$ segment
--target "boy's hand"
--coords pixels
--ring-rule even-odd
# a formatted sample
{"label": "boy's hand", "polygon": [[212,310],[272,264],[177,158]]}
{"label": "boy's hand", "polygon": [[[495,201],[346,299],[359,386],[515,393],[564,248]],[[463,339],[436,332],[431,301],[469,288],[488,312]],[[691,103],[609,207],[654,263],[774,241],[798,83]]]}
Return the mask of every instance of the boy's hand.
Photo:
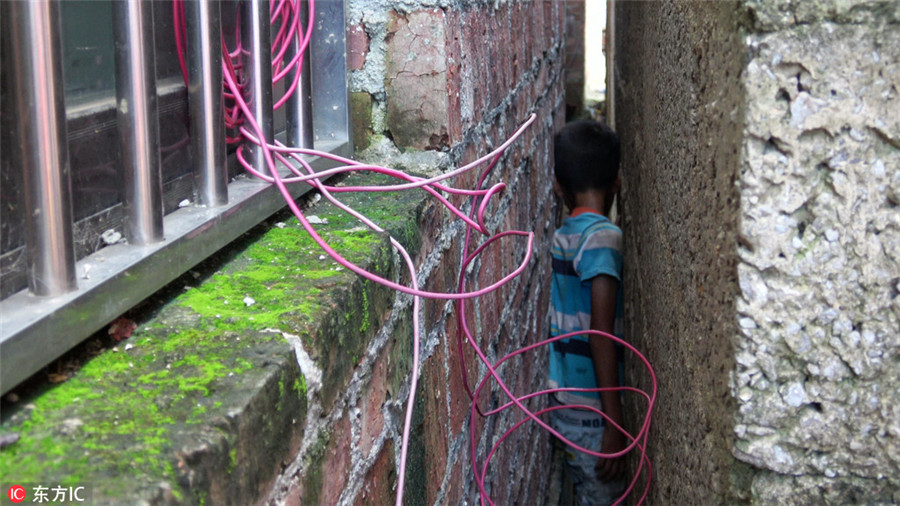
{"label": "boy's hand", "polygon": [[[617,458],[601,458],[595,467],[598,479],[603,482],[611,482],[619,479],[625,474],[625,458],[622,456]],[[601,448],[601,452],[609,454],[619,452],[626,448],[627,444],[625,436],[619,431],[607,423],[604,431]]]}

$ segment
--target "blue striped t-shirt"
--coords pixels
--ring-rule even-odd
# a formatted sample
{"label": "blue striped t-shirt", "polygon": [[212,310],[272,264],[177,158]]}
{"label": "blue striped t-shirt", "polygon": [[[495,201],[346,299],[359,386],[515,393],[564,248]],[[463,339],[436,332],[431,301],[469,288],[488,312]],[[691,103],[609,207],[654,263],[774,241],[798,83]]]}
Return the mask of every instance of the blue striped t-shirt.
{"label": "blue striped t-shirt", "polygon": [[[621,338],[622,298],[622,231],[607,218],[593,211],[585,211],[582,207],[565,219],[562,225],[554,234],[552,249],[552,272],[550,332],[552,336],[590,328],[591,304],[591,280],[598,275],[609,275],[618,281],[615,335]],[[562,387],[596,388],[596,378],[586,336],[577,336],[550,346],[549,380],[551,388]],[[561,394],[556,397],[565,404],[578,402],[599,407],[599,393],[585,393],[572,400],[572,394]]]}

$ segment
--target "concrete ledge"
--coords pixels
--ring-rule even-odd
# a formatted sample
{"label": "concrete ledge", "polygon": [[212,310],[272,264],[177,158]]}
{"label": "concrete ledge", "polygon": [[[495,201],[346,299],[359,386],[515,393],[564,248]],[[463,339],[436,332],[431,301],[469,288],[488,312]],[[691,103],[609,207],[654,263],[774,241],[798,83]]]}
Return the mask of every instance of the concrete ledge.
{"label": "concrete ledge", "polygon": [[[328,407],[350,379],[357,361],[391,309],[394,293],[338,267],[317,247],[295,219],[281,215],[258,227],[144,304],[133,336],[87,361],[79,371],[60,385],[42,385],[13,404],[4,400],[0,435],[19,438],[0,452],[0,485],[87,486],[94,504],[254,504],[266,497],[276,477],[299,450],[308,406],[306,380],[282,331],[297,335],[324,373],[318,396],[320,404]],[[326,222],[315,226],[346,258],[387,277],[396,275],[388,238],[364,230],[356,221],[331,205],[320,204],[306,212]],[[421,191],[398,194],[360,194],[341,198],[377,221],[413,250],[420,240],[415,218],[423,198]],[[385,180],[370,176],[353,176],[353,184],[383,184]],[[401,359],[392,368],[405,368]]]}

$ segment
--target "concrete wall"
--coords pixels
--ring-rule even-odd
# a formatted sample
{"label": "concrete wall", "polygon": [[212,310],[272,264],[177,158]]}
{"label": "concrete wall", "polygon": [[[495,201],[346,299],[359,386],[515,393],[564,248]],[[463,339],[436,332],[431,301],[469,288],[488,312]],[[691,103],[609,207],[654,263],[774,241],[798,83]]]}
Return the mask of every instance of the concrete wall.
{"label": "concrete wall", "polygon": [[735,456],[761,469],[753,481],[753,493],[761,502],[779,498],[801,504],[822,497],[838,502],[900,501],[900,400],[898,390],[900,347],[900,136],[900,10],[895,2],[812,2],[794,5],[749,2],[746,7],[751,14],[745,46],[749,58],[742,76],[747,104],[742,143],[739,266],[740,297],[737,306],[741,331],[737,341],[734,393],[741,405],[737,414]]}
{"label": "concrete wall", "polygon": [[[625,2],[616,5],[616,128],[622,139],[622,152],[627,334],[647,356],[658,374],[659,398],[649,445],[655,472],[650,504],[689,504],[708,497],[711,503],[731,502],[729,490],[735,465],[730,453],[733,404],[727,380],[734,365],[732,338],[737,332],[734,308],[737,287],[735,246],[739,199],[734,184],[738,174],[743,108],[739,79],[743,54],[736,28],[735,3],[697,3]],[[630,375],[641,387],[648,388],[646,377]]]}
{"label": "concrete wall", "polygon": [[656,468],[655,501],[717,496],[722,501],[748,500],[758,504],[863,503],[899,501],[900,403],[896,388],[900,339],[900,214],[897,209],[900,180],[900,109],[897,92],[900,27],[896,2],[789,2],[622,3],[617,6],[617,128],[624,140],[626,241],[630,332],[656,365],[662,390],[651,447]]}

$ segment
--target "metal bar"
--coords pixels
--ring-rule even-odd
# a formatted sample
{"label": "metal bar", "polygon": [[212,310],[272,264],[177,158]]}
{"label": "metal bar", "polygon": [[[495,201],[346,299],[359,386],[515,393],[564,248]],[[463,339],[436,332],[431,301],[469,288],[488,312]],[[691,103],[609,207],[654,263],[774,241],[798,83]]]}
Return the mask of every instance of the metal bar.
{"label": "metal bar", "polygon": [[334,83],[344,83],[348,81],[346,61],[346,53],[342,51],[335,51],[335,47],[342,48],[346,47],[346,29],[344,1],[319,1],[315,3],[314,30],[312,40],[317,42],[308,49],[315,71],[311,77],[315,96],[313,103],[315,139],[319,141],[334,141],[349,138],[350,126],[348,91],[345,86],[335,86]]}
{"label": "metal bar", "polygon": [[[260,141],[273,142],[273,95],[271,57],[270,13],[268,0],[243,0],[241,6],[241,31],[244,61],[243,62],[245,96],[255,119],[261,127],[264,139]],[[256,170],[262,173],[268,173],[262,150],[259,146],[246,142],[245,147],[249,152],[249,159]]]}
{"label": "metal bar", "polygon": [[[287,145],[304,148],[314,148],[313,114],[312,105],[312,84],[310,67],[311,63],[311,51],[307,50],[304,56],[298,85],[294,93],[285,105],[286,109],[286,127]],[[300,8],[301,23],[304,29],[308,26],[309,8],[308,2],[300,1]],[[300,50],[300,42],[296,38],[292,43],[287,59],[293,58]],[[288,83],[293,82],[297,77],[297,69],[288,75]]]}
{"label": "metal bar", "polygon": [[152,7],[149,0],[113,1],[116,70],[117,118],[124,175],[124,205],[127,216],[126,235],[130,243],[136,245],[151,244],[163,240],[163,207],[159,144],[159,118],[158,113]]}
{"label": "metal bar", "polygon": [[[140,248],[116,244],[78,261],[78,272],[84,273],[78,290],[51,299],[35,298],[23,290],[0,302],[0,395],[4,394],[35,372],[73,347],[139,302],[153,293],[284,206],[284,201],[276,187],[253,179],[241,178],[230,184],[231,204],[213,208],[193,206],[184,207],[164,217],[167,240]],[[319,148],[341,156],[351,156],[349,143],[323,143]],[[288,187],[294,199],[312,190],[310,185],[301,184]],[[335,166],[334,162],[319,157],[311,161],[314,170],[320,170]]]}
{"label": "metal bar", "polygon": [[192,150],[197,198],[200,205],[211,207],[228,204],[228,184],[225,137],[221,33],[221,14],[218,0],[193,0],[185,2],[185,17],[188,30],[188,60],[189,82],[188,90],[190,107]]}
{"label": "metal bar", "polygon": [[9,65],[11,93],[16,113],[13,147],[17,161],[24,173],[29,287],[35,295],[58,296],[76,288],[74,250],[72,231],[71,185],[67,141],[58,5],[57,1],[38,0],[22,2],[2,2],[5,8],[2,17],[7,22],[3,29],[9,30],[10,54],[3,62]]}

